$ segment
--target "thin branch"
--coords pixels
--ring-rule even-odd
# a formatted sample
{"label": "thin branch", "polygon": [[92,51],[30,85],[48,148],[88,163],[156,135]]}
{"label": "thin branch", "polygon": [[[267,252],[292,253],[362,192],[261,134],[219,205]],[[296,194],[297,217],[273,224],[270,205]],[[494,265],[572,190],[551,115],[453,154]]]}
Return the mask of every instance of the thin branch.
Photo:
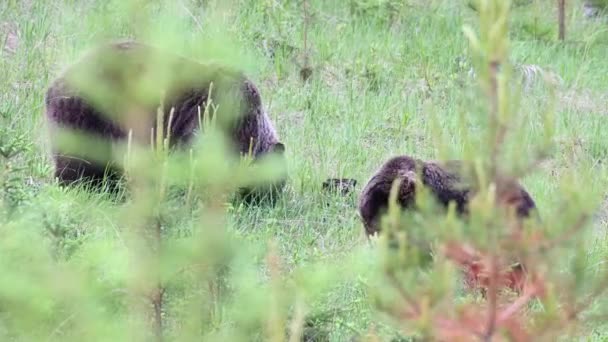
{"label": "thin branch", "polygon": [[565,38],[565,0],[558,0],[558,15],[559,35],[559,40],[564,42]]}
{"label": "thin branch", "polygon": [[462,322],[452,320],[443,318],[436,318],[435,322],[437,326],[443,334],[449,340],[456,336],[463,336],[470,337],[472,334],[480,339],[484,339],[484,335],[481,333],[463,326]]}
{"label": "thin branch", "polygon": [[593,300],[600,296],[608,290],[608,272],[604,277],[604,278],[599,284],[592,292],[589,296],[576,306],[573,310],[569,312],[568,316],[567,316],[569,320],[573,320],[579,316],[581,312],[588,308],[593,302]]}
{"label": "thin branch", "polygon": [[304,14],[303,23],[304,27],[303,28],[303,45],[305,61],[305,66],[307,66],[307,57],[308,59],[307,53],[308,55],[307,42],[308,22],[308,0],[303,0],[303,16]]}
{"label": "thin branch", "polygon": [[419,305],[410,294],[405,291],[407,290],[403,289],[403,288],[393,272],[389,272],[391,273],[388,273],[388,278],[391,283],[393,286],[399,293],[408,303],[412,308],[413,309],[416,316],[420,316],[421,314],[421,310]]}
{"label": "thin branch", "polygon": [[531,249],[530,253],[542,253],[547,250],[552,249],[556,247],[564,242],[573,240],[571,238],[582,229],[584,225],[587,221],[590,215],[585,214],[581,214],[575,224],[571,227],[564,233],[560,236],[541,244],[540,245]]}
{"label": "thin branch", "polygon": [[[163,322],[162,317],[163,305],[165,290],[160,279],[158,279],[157,282],[152,299],[154,310],[154,326],[156,341],[161,342],[164,340],[163,335]],[[162,228],[160,220],[156,220],[155,228],[156,252],[159,260],[161,255],[162,250]]]}
{"label": "thin branch", "polygon": [[490,113],[490,117],[492,125],[491,129],[494,130],[494,141],[492,142],[491,161],[490,169],[492,178],[497,178],[497,159],[506,135],[506,129],[505,125],[501,123],[499,115],[499,108],[498,75],[501,65],[501,61],[497,60],[493,60],[489,62],[490,83],[489,96],[491,102]]}
{"label": "thin branch", "polygon": [[484,338],[485,341],[491,341],[492,337],[494,334],[496,326],[497,304],[497,294],[498,276],[497,257],[493,254],[490,259],[490,276],[488,289],[489,305],[488,319],[487,323],[487,327]]}
{"label": "thin branch", "polygon": [[498,325],[502,324],[508,320],[524,306],[527,304],[539,294],[538,288],[537,290],[536,286],[533,290],[527,291],[521,296],[516,299],[513,303],[499,313],[496,320]]}
{"label": "thin branch", "polygon": [[59,334],[64,326],[66,325],[75,317],[76,313],[73,313],[66,318],[59,324],[57,326],[49,336],[47,340],[48,341],[50,341],[54,339],[52,338]]}
{"label": "thin branch", "polygon": [[164,340],[163,335],[163,322],[162,320],[163,302],[165,290],[163,289],[159,283],[158,286],[153,296],[152,301],[154,309],[154,324],[155,338],[157,342],[161,342]]}

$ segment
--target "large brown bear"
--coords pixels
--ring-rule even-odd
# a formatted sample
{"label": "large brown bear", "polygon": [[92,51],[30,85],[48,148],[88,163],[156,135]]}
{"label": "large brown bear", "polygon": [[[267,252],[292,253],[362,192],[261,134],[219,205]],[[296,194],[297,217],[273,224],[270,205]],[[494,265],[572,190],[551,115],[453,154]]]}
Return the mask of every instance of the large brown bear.
{"label": "large brown bear", "polygon": [[[56,178],[64,185],[85,181],[98,185],[105,179],[115,180],[123,174],[116,162],[118,157],[112,147],[112,142],[125,142],[130,132],[134,143],[149,144],[157,126],[157,110],[162,102],[164,109],[163,133],[170,131],[170,147],[190,145],[201,121],[200,115],[210,99],[217,110],[214,120],[233,142],[234,151],[246,154],[251,151],[254,161],[273,154],[277,155],[283,160],[284,146],[280,141],[269,117],[262,106],[262,101],[258,90],[252,82],[240,72],[211,64],[203,64],[164,51],[159,48],[132,41],[124,41],[106,44],[94,49],[78,62],[71,66],[50,85],[45,97],[46,114],[49,124]],[[97,139],[95,145],[67,150],[60,142],[60,134],[65,129]],[[275,198],[286,182],[285,176],[271,184],[242,189],[241,193],[250,199],[250,194],[267,195]],[[169,115],[172,106],[174,110],[173,116]]]}
{"label": "large brown bear", "polygon": [[[463,165],[461,161],[454,160],[443,163],[421,161],[408,156],[396,156],[385,162],[374,174],[361,192],[359,200],[359,212],[368,236],[378,233],[380,229],[380,218],[387,210],[390,191],[393,183],[397,178],[401,180],[400,186],[397,197],[398,204],[405,209],[413,209],[415,204],[416,186],[416,180],[420,177],[421,183],[430,189],[435,199],[446,208],[452,202],[454,202],[458,213],[462,214],[467,212],[468,203],[474,192],[470,182],[463,177]],[[506,180],[498,185],[496,198],[499,205],[515,207],[516,215],[521,218],[529,216],[536,207],[535,203],[528,193],[516,182],[512,180]]]}

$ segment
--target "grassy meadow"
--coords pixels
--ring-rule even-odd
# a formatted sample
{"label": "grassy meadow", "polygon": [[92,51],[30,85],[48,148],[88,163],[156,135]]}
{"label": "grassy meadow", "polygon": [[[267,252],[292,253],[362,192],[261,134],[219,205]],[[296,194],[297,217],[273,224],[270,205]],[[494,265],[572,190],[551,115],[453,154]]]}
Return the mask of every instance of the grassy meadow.
{"label": "grassy meadow", "polygon": [[[406,340],[407,328],[376,309],[373,291],[381,288],[381,253],[367,240],[356,209],[357,195],[374,171],[390,156],[406,154],[423,159],[463,159],[485,150],[487,121],[483,115],[485,106],[463,24],[479,30],[477,14],[464,1],[322,0],[297,1],[257,0],[96,1],[92,0],[6,0],[0,1],[0,242],[0,341],[152,340],[151,316],[161,317],[164,340],[248,341],[255,340],[284,341],[302,333],[312,341],[346,341],[372,334],[380,341]],[[187,206],[180,195],[167,196],[160,205],[152,205],[146,189],[121,203],[104,194],[59,187],[54,180],[44,113],[44,96],[49,83],[90,48],[103,41],[130,37],[161,46],[199,61],[213,60],[243,69],[258,86],[265,105],[286,148],[289,182],[276,206],[247,207],[234,202],[212,206]],[[606,269],[608,218],[608,167],[608,17],[584,18],[582,1],[567,1],[566,42],[557,41],[557,7],[554,0],[513,1],[509,25],[509,61],[515,66],[513,93],[522,93],[499,164],[518,168],[534,159],[534,147],[545,143],[550,125],[551,152],[520,181],[534,198],[548,230],[572,219],[575,211],[587,213],[585,244],[576,246],[584,256],[586,277],[593,277]],[[163,218],[155,229],[162,233],[166,249],[158,259],[146,254],[145,223],[153,212]],[[348,197],[322,191],[323,180],[334,177],[357,179],[356,191]],[[608,328],[600,321],[588,322],[575,338],[598,341],[608,339]],[[225,185],[237,176],[226,168],[208,166],[200,174]],[[585,315],[600,315],[608,303],[599,296]],[[566,258],[552,261],[553,272],[570,274]],[[311,68],[311,77],[303,82],[300,70]],[[152,305],[155,294],[161,293],[162,308]],[[209,153],[209,166],[222,155]],[[554,94],[542,80],[552,79]]]}

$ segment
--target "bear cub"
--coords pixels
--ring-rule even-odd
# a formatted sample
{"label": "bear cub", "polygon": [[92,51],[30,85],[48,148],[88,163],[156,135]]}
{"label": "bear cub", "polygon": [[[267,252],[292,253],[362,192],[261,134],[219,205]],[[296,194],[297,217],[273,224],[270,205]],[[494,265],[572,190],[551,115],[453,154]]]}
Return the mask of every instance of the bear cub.
{"label": "bear cub", "polygon": [[[359,212],[366,232],[368,236],[376,234],[380,231],[380,217],[386,212],[391,188],[394,181],[399,178],[401,182],[396,200],[403,209],[415,209],[416,181],[420,178],[422,184],[428,188],[438,203],[445,207],[454,201],[456,209],[459,214],[466,214],[469,201],[474,192],[473,188],[463,176],[463,163],[457,160],[453,160],[442,163],[422,161],[408,156],[403,155],[391,158],[382,165],[369,180],[359,196]],[[502,182],[497,189],[497,203],[501,205],[515,208],[517,217],[521,218],[528,217],[536,207],[535,203],[526,190],[514,180]]]}

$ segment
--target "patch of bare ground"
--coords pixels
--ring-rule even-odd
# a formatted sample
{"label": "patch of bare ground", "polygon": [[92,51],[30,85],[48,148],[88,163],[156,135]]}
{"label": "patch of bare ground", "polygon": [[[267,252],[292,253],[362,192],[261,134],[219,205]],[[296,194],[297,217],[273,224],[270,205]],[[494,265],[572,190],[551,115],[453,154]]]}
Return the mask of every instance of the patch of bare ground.
{"label": "patch of bare ground", "polygon": [[[573,166],[581,163],[583,156],[588,155],[586,141],[580,138],[570,137],[557,140],[559,151],[567,157],[558,159],[553,158],[547,159],[539,164],[539,169],[544,173],[557,180],[562,178]],[[593,225],[597,232],[606,233],[608,228],[608,192],[606,192],[603,201],[593,212]]]}
{"label": "patch of bare ground", "polygon": [[560,92],[559,97],[559,108],[561,108],[575,113],[608,115],[608,93],[604,92],[605,93],[583,89],[567,89]]}
{"label": "patch of bare ground", "polygon": [[605,230],[608,226],[608,194],[604,199],[602,203],[599,207],[594,216],[594,221],[597,227],[603,228]]}
{"label": "patch of bare ground", "polygon": [[285,126],[290,126],[301,127],[304,123],[306,114],[302,111],[288,111],[286,112],[280,113],[280,115],[278,115],[276,120],[281,123],[284,122],[289,123]]}
{"label": "patch of bare ground", "polygon": [[17,50],[19,46],[20,41],[18,28],[15,22],[0,22],[0,42],[2,49],[2,54],[6,55],[10,55],[14,54]]}
{"label": "patch of bare ground", "polygon": [[340,69],[328,63],[321,68],[320,72],[320,76],[323,82],[332,92],[337,93],[341,90],[342,85],[346,83],[346,78],[343,74]]}

